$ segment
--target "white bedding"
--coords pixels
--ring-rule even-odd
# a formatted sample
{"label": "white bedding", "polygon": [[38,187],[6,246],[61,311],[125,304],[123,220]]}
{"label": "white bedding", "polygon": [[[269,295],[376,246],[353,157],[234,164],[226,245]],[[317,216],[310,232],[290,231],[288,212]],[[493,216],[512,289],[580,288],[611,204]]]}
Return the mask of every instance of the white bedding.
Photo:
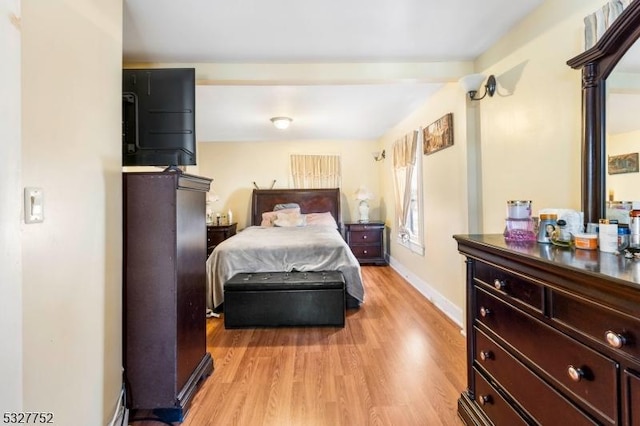
{"label": "white bedding", "polygon": [[337,270],[343,273],[345,280],[347,293],[362,303],[364,299],[364,291],[359,263],[337,230],[320,226],[292,227],[273,227],[251,226],[219,244],[206,261],[207,279],[207,307],[212,310],[223,302],[223,286],[226,281],[237,273],[250,272],[263,272],[320,271]]}

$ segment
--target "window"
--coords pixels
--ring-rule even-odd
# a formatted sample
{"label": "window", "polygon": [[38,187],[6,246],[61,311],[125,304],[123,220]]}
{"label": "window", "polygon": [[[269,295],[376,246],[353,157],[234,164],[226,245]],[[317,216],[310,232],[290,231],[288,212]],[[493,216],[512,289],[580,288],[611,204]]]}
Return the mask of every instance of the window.
{"label": "window", "polygon": [[340,156],[336,155],[291,155],[291,174],[294,188],[338,188],[341,184],[341,175]]}
{"label": "window", "polygon": [[396,217],[398,242],[420,255],[424,254],[423,233],[423,213],[422,190],[422,143],[421,132],[414,131],[395,141],[393,148],[393,159]]}

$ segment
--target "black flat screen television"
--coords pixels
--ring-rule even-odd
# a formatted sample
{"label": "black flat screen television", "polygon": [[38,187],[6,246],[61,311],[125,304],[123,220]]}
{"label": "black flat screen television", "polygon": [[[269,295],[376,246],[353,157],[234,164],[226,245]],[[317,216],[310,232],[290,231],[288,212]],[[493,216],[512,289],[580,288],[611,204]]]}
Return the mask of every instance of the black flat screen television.
{"label": "black flat screen television", "polygon": [[123,166],[180,166],[196,164],[195,114],[195,68],[184,69],[123,69],[122,118],[122,156]]}

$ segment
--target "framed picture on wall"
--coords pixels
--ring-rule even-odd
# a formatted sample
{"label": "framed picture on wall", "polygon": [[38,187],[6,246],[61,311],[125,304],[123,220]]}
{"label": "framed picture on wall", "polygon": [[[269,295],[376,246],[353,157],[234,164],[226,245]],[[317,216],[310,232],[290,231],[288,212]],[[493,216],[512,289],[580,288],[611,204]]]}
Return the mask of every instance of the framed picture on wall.
{"label": "framed picture on wall", "polygon": [[423,150],[425,155],[429,155],[445,148],[452,146],[454,142],[453,137],[453,113],[449,113],[439,119],[423,129]]}
{"label": "framed picture on wall", "polygon": [[630,153],[626,154],[618,155],[608,157],[608,174],[617,174],[637,172],[639,171],[639,153]]}

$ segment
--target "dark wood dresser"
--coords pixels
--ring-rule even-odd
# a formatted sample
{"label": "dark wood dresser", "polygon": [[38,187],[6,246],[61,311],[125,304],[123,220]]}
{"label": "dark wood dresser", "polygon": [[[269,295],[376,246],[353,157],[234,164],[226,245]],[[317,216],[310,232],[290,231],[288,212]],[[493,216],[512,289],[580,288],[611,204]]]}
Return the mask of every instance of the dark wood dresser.
{"label": "dark wood dresser", "polygon": [[215,247],[223,241],[232,236],[236,234],[237,223],[233,223],[229,224],[223,224],[219,225],[211,224],[207,224],[207,259]]}
{"label": "dark wood dresser", "polygon": [[345,239],[360,264],[369,264],[386,265],[384,246],[384,238],[385,224],[382,222],[369,222],[365,223],[345,223]]}
{"label": "dark wood dresser", "polygon": [[132,411],[131,417],[144,416],[149,410],[167,422],[182,421],[199,383],[213,371],[213,359],[206,349],[206,278],[205,255],[206,251],[205,196],[210,184],[210,179],[173,172],[123,173],[123,223],[124,231],[123,284],[124,370],[128,406]]}
{"label": "dark wood dresser", "polygon": [[458,414],[468,425],[566,424],[574,426],[583,424],[640,425],[640,261],[597,251],[574,250],[536,243],[521,245],[506,243],[501,235],[455,236],[459,250],[467,259],[467,333],[468,387],[462,394],[458,404]]}

